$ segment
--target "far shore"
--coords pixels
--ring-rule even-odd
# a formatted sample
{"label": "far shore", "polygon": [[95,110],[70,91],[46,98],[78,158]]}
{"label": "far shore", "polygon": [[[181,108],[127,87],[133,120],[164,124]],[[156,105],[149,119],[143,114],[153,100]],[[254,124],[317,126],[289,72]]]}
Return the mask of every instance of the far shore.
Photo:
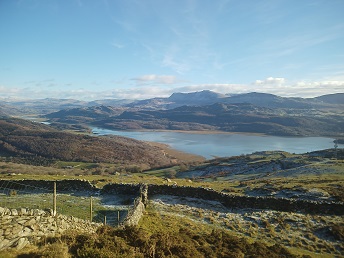
{"label": "far shore", "polygon": [[165,153],[174,158],[180,161],[187,162],[201,162],[206,160],[206,158],[202,156],[185,152],[172,148],[170,145],[162,143],[147,141],[143,141],[153,146],[158,147],[162,149]]}
{"label": "far shore", "polygon": [[104,127],[90,126],[94,128],[98,128],[115,131],[130,132],[170,132],[181,133],[200,134],[226,134],[230,135],[237,134],[247,135],[260,136],[268,136],[268,135],[263,133],[243,132],[232,132],[217,130],[178,130],[158,129],[133,129],[123,130],[111,128]]}

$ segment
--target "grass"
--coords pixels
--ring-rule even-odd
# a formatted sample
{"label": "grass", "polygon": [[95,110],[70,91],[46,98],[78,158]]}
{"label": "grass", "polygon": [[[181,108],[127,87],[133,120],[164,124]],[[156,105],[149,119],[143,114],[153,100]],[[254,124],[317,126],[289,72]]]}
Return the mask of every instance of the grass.
{"label": "grass", "polygon": [[[15,195],[0,195],[0,206],[12,209],[18,209],[22,208],[46,210],[53,210],[53,193],[23,194],[19,192]],[[91,200],[90,196],[75,196],[68,194],[58,194],[56,206],[57,208],[57,214],[76,217],[81,219],[90,220],[90,206]],[[118,225],[117,216],[117,212],[120,211],[120,220],[125,217],[128,210],[131,204],[111,207],[104,205],[101,197],[92,197],[92,221],[103,223],[105,215],[107,218],[107,222],[114,226]]]}
{"label": "grass", "polygon": [[229,233],[239,237],[245,236],[249,242],[259,241],[269,244],[279,244],[285,246],[291,247],[300,254],[308,254],[312,253],[312,257],[317,257],[316,253],[320,252],[324,254],[340,256],[344,250],[344,245],[342,244],[344,224],[342,222],[342,216],[328,216],[324,215],[312,216],[307,214],[261,210],[255,210],[245,209],[245,211],[239,210],[229,210],[215,211],[210,208],[208,209],[197,208],[190,202],[190,206],[186,203],[182,204],[179,202],[176,204],[165,199],[163,204],[159,201],[154,203],[156,209],[161,214],[167,217],[171,217],[178,222],[180,218],[187,219],[205,228],[220,229],[226,229]]}
{"label": "grass", "polygon": [[95,163],[76,162],[71,162],[59,161],[54,164],[54,167],[59,168],[64,168],[68,167],[73,168],[77,168],[82,170],[85,169],[91,169],[99,167],[99,164]]}

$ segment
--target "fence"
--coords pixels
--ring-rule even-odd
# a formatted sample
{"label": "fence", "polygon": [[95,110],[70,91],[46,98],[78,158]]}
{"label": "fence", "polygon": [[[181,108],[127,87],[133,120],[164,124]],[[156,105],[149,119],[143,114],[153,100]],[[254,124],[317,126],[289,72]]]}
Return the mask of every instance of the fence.
{"label": "fence", "polygon": [[[37,181],[20,181],[0,180],[0,207],[6,207],[12,209],[16,209],[23,208],[32,209],[51,210],[53,214],[60,214],[88,220],[113,226],[118,226],[123,221],[131,207],[129,205],[131,201],[112,195],[101,195],[98,189],[93,188],[81,187],[75,191],[75,183],[71,189],[70,181],[61,182],[61,181],[56,182],[48,181],[38,184]],[[123,205],[123,201],[127,202]]]}

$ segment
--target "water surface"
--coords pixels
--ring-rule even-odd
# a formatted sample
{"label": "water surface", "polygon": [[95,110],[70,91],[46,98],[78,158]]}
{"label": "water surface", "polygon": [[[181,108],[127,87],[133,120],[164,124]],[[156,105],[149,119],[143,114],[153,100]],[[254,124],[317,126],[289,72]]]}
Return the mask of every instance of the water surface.
{"label": "water surface", "polygon": [[[93,128],[92,132],[99,135],[116,135],[123,136],[139,140],[157,142],[170,145],[172,148],[189,153],[200,155],[206,158],[233,156],[244,154],[249,154],[258,151],[272,151],[276,150],[285,151],[292,153],[304,153],[317,150],[333,148],[334,146],[333,139],[325,137],[291,137],[269,136],[260,135],[215,133],[211,134],[191,133],[167,131],[118,131],[99,128]],[[339,148],[343,148],[344,145],[338,144]]]}

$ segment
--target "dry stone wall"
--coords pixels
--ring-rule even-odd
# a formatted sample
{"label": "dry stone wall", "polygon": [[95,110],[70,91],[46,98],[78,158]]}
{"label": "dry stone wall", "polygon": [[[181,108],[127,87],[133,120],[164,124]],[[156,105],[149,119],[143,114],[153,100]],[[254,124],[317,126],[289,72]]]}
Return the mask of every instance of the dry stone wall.
{"label": "dry stone wall", "polygon": [[122,224],[124,226],[134,226],[138,224],[145,210],[145,206],[142,201],[141,197],[137,197],[134,202],[134,205],[132,209],[130,209],[127,215]]}
{"label": "dry stone wall", "polygon": [[148,200],[148,186],[144,184],[109,184],[105,185],[101,191],[102,194],[120,194],[139,195],[135,198],[133,206],[128,212],[126,217],[122,223],[122,226],[133,226],[138,224],[140,220],[144,213]]}
{"label": "dry stone wall", "polygon": [[213,200],[221,202],[224,205],[229,208],[244,208],[267,209],[290,212],[302,212],[312,214],[344,215],[344,203],[340,202],[311,201],[269,197],[255,197],[239,196],[222,193],[208,188],[198,187],[200,188],[179,186],[157,185],[149,185],[149,196],[158,194],[197,198],[207,200]]}
{"label": "dry stone wall", "polygon": [[[237,196],[218,192],[210,188],[160,185],[126,184],[110,184],[106,185],[101,189],[94,187],[90,182],[83,180],[62,180],[57,182],[57,188],[69,189],[71,191],[95,191],[101,194],[120,194],[137,195],[133,206],[129,211],[122,225],[137,225],[144,212],[149,196],[160,194],[165,195],[171,195],[219,201],[228,208],[244,208],[267,209],[281,211],[304,212],[304,213],[317,214],[344,215],[344,203],[297,200],[283,198],[265,197],[257,197]],[[68,229],[75,229],[81,232],[94,232],[101,224],[92,223],[88,221],[62,215],[52,216],[52,211],[45,211],[34,209],[11,209],[0,207],[0,250],[12,247],[20,249],[30,243],[34,243],[44,236],[56,236]],[[37,187],[53,188],[53,181],[35,180],[13,180],[13,182],[20,182],[24,185],[29,185]],[[20,191],[20,184],[15,184],[18,188]]]}
{"label": "dry stone wall", "polygon": [[25,179],[23,180],[0,180],[0,186],[9,187],[14,190],[25,190],[38,189],[47,190],[52,192],[54,188],[54,182],[56,182],[56,186],[58,191],[79,192],[94,192],[100,190],[86,180],[59,180],[55,181],[47,180],[29,180]]}
{"label": "dry stone wall", "polygon": [[114,183],[112,184],[108,184],[103,186],[100,193],[103,194],[119,194],[136,195],[139,193],[141,184],[130,184],[118,183]]}
{"label": "dry stone wall", "polygon": [[103,224],[95,223],[73,217],[60,215],[52,216],[52,211],[46,211],[35,209],[11,209],[0,207],[0,250],[11,248],[21,249],[30,244],[34,244],[43,237],[57,236],[67,230],[70,229],[76,230],[80,232],[86,232],[91,233],[96,231],[98,227]]}

